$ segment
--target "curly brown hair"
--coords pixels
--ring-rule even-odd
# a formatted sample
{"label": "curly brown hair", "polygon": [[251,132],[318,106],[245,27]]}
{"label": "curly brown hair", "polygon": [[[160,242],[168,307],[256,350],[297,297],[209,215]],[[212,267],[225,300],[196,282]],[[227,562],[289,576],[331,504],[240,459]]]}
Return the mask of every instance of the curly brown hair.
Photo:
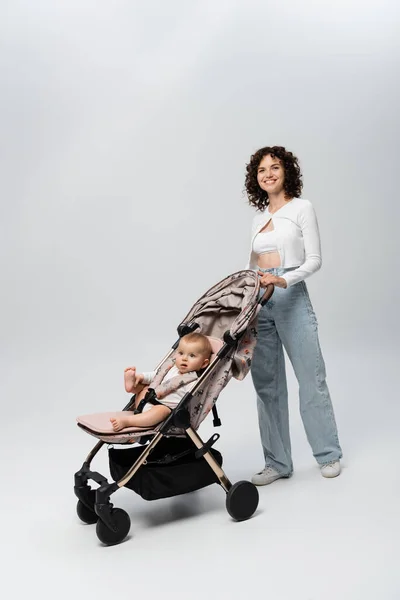
{"label": "curly brown hair", "polygon": [[265,156],[269,155],[280,160],[284,169],[284,190],[286,198],[300,197],[303,184],[301,180],[302,176],[297,157],[293,153],[288,151],[282,146],[274,146],[270,147],[265,147],[260,149],[251,156],[250,161],[246,166],[245,190],[250,204],[261,210],[265,209],[269,203],[268,194],[260,188],[257,179],[257,172],[260,162]]}

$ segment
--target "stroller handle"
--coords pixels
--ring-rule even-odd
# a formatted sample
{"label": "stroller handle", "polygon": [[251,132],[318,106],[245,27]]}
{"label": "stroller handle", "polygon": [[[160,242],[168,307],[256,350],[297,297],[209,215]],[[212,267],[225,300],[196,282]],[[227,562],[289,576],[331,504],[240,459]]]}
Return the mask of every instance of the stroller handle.
{"label": "stroller handle", "polygon": [[262,305],[260,306],[264,306],[272,295],[274,291],[274,285],[272,284],[268,284],[262,297],[259,302]]}

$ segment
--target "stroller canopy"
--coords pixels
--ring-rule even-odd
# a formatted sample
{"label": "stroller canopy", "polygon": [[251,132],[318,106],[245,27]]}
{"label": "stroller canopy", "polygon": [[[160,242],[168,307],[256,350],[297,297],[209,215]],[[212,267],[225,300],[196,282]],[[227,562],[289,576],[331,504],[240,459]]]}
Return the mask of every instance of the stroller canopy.
{"label": "stroller canopy", "polygon": [[187,324],[194,321],[199,324],[203,334],[221,339],[228,330],[233,338],[246,330],[258,312],[259,306],[258,302],[260,285],[257,273],[249,270],[243,270],[230,275],[208,290],[193,306],[180,325]]}

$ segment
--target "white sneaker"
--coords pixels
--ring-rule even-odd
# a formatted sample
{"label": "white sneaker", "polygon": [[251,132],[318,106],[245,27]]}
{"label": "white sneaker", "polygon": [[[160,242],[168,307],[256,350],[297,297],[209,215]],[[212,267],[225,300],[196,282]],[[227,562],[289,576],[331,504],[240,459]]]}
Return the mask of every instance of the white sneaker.
{"label": "white sneaker", "polygon": [[260,472],[254,475],[251,480],[253,484],[258,486],[265,485],[269,484],[280,478],[284,478],[288,476],[283,475],[270,466],[267,466]]}
{"label": "white sneaker", "polygon": [[341,468],[340,461],[333,461],[335,462],[328,463],[321,466],[321,473],[323,477],[329,478],[333,478],[337,476],[341,473]]}

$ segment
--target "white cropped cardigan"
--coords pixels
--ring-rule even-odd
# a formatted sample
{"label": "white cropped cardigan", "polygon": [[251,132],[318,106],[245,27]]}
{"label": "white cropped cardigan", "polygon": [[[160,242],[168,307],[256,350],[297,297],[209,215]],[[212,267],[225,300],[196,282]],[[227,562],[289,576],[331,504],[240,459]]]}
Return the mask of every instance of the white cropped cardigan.
{"label": "white cropped cardigan", "polygon": [[319,269],[322,263],[320,238],[317,218],[313,207],[310,201],[299,198],[293,198],[273,214],[268,211],[268,207],[262,211],[258,211],[253,220],[250,255],[247,269],[257,270],[257,261],[258,255],[252,250],[255,237],[271,219],[276,232],[277,248],[280,256],[281,268],[297,268],[282,275],[289,287],[308,277]]}

